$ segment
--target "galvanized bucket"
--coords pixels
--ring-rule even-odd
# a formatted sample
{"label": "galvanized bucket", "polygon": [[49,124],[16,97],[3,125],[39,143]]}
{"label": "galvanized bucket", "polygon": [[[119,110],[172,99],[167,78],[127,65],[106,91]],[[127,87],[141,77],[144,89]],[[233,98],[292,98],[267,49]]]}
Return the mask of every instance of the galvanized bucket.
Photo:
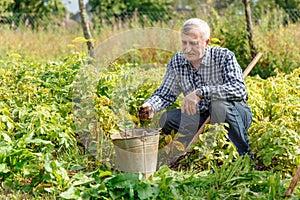
{"label": "galvanized bucket", "polygon": [[116,162],[118,167],[120,171],[132,173],[143,173],[147,179],[149,177],[156,171],[157,167],[158,148],[159,140],[159,129],[152,130],[144,129],[132,129],[119,133],[111,134],[111,138],[113,142],[116,155]]}

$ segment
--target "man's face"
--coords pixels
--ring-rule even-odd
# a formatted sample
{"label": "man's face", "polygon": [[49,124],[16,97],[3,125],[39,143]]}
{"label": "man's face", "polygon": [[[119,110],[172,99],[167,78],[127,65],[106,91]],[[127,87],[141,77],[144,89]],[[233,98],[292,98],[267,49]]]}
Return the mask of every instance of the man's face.
{"label": "man's face", "polygon": [[187,34],[181,34],[182,48],[182,50],[185,56],[189,61],[194,62],[200,62],[205,53],[205,49],[209,41],[209,39],[205,41],[200,35],[201,34],[195,31]]}

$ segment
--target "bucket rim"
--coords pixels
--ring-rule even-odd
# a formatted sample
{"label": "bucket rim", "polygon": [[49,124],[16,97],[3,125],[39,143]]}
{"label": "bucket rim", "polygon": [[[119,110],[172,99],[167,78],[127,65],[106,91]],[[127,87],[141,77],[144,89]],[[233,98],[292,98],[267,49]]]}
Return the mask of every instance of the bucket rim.
{"label": "bucket rim", "polygon": [[[131,129],[127,129],[123,131],[119,132],[114,132],[116,133],[111,134],[110,138],[114,141],[115,140],[122,140],[131,139],[140,138],[148,136],[152,136],[159,135],[161,128],[150,129],[146,128],[133,128]],[[130,135],[130,130],[132,134],[133,129],[134,130],[145,130],[144,135]],[[128,130],[128,135],[123,135],[123,136],[121,135],[127,132]]]}

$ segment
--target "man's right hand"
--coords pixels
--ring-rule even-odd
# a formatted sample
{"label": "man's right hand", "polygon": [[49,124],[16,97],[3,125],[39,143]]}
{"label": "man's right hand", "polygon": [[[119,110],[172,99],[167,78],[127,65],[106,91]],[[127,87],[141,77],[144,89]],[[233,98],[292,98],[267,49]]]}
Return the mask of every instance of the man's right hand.
{"label": "man's right hand", "polygon": [[185,112],[189,115],[193,115],[196,114],[197,110],[196,105],[197,107],[198,102],[202,99],[196,94],[196,90],[194,91],[186,96],[184,98],[182,102],[182,109],[181,107],[182,112],[183,112],[187,111]]}
{"label": "man's right hand", "polygon": [[154,116],[154,112],[152,107],[151,104],[147,103],[144,103],[140,108],[138,112],[138,117],[141,119],[148,120],[152,120],[153,116]]}

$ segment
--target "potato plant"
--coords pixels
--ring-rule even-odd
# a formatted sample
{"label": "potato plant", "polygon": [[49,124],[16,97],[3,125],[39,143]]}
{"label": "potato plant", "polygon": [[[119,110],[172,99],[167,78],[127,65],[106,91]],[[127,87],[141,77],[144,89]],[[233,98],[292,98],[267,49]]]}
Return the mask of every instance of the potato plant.
{"label": "potato plant", "polygon": [[72,83],[79,68],[83,62],[82,57],[77,53],[61,62],[52,62],[44,64],[27,61],[17,57],[10,58],[6,61],[0,60],[1,66],[0,72],[1,76],[0,92],[1,96],[0,111],[0,138],[1,143],[0,148],[0,156],[1,166],[0,175],[2,186],[4,190],[18,189],[30,193],[39,192],[39,190],[44,188],[49,191],[57,187],[61,189],[68,183],[68,177],[67,172],[59,158],[61,155],[77,153],[78,149],[73,120],[72,109]]}
{"label": "potato plant", "polygon": [[[87,58],[83,55],[76,53],[58,62],[39,63],[23,59],[17,56],[4,60],[0,60],[0,75],[0,168],[1,198],[17,198],[26,195],[26,198],[71,199],[200,199],[281,199],[299,163],[299,87],[299,69],[288,75],[279,73],[275,76],[267,79],[256,77],[247,77],[246,81],[249,95],[249,104],[253,112],[253,123],[249,131],[250,144],[256,156],[255,168],[247,156],[239,157],[234,147],[227,139],[223,125],[216,125],[213,132],[206,131],[199,139],[198,143],[193,146],[193,154],[183,159],[176,170],[162,164],[152,177],[145,179],[142,174],[120,173],[111,162],[113,154],[111,142],[108,137],[114,131],[141,126],[136,116],[137,109],[144,100],[149,97],[160,83],[165,68],[160,66],[140,66],[129,64],[117,64],[112,71],[103,72],[94,83],[92,88],[88,81],[89,73],[78,74],[81,68],[88,69]],[[299,199],[300,189],[296,186],[291,199]],[[85,85],[76,88],[77,81],[87,80]],[[80,115],[91,120],[92,124],[80,119]],[[88,134],[89,141],[83,139],[84,134]],[[148,127],[157,126],[154,120]],[[174,106],[180,106],[180,99]],[[92,109],[96,115],[92,116]]]}
{"label": "potato plant", "polygon": [[299,80],[300,71],[298,67],[292,74],[286,75],[282,73],[278,73],[276,77],[271,77],[265,80],[255,77],[247,80],[247,84],[249,89],[249,102],[253,111],[253,118],[254,122],[250,129],[251,145],[257,155],[262,168],[274,169],[282,172],[291,173],[295,171],[300,163],[299,155],[300,153],[300,131],[298,127],[300,127],[300,123],[299,119],[300,115],[300,95],[299,91],[300,79]]}

